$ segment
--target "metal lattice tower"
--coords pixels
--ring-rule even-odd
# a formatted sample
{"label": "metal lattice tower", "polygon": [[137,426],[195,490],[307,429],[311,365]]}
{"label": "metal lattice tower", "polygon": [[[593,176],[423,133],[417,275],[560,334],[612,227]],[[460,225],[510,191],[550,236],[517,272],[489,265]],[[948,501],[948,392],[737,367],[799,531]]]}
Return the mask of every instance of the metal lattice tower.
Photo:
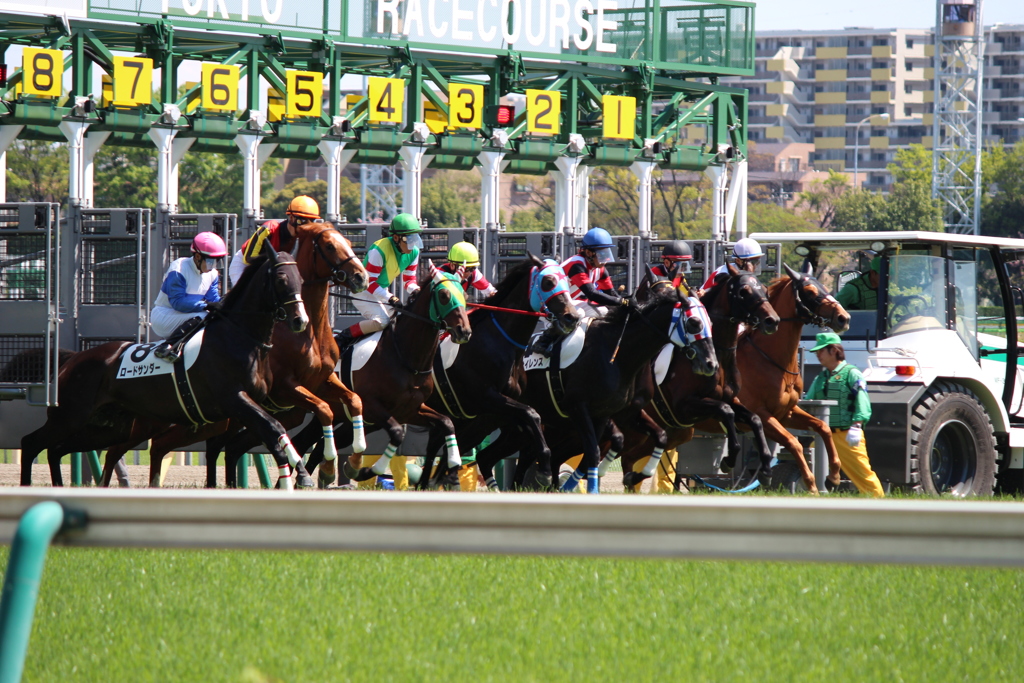
{"label": "metal lattice tower", "polygon": [[375,217],[378,211],[383,211],[383,219],[388,222],[401,210],[401,197],[404,186],[402,171],[400,165],[388,166],[369,164],[363,164],[360,168],[361,194],[361,212],[364,221],[371,220]]}
{"label": "metal lattice tower", "polygon": [[937,0],[934,75],[935,110],[933,120],[933,196],[939,200],[943,210],[943,222],[947,233],[979,234],[980,230],[983,63],[983,41],[982,0]]}

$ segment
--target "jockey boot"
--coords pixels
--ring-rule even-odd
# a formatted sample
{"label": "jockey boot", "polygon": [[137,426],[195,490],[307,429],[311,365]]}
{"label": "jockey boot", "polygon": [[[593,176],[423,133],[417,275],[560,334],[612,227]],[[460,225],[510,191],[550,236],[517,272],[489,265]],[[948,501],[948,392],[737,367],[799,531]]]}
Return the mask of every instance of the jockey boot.
{"label": "jockey boot", "polygon": [[554,346],[559,337],[557,330],[553,327],[548,327],[534,340],[527,352],[539,354],[543,356],[550,357]]}
{"label": "jockey boot", "polygon": [[200,317],[194,317],[184,322],[168,336],[168,338],[155,348],[153,352],[156,357],[167,362],[172,363],[176,362],[180,357],[184,344],[194,331],[198,329],[204,319]]}

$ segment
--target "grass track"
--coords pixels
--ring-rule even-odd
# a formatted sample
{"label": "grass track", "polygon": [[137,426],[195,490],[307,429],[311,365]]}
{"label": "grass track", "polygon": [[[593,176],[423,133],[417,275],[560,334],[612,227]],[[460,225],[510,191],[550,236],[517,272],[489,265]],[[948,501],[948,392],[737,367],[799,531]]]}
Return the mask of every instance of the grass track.
{"label": "grass track", "polygon": [[[1023,571],[750,563],[403,555],[109,550],[53,548],[48,556],[24,681],[449,681],[540,681],[765,680],[889,681],[1018,680],[1024,666]],[[0,563],[6,566],[8,548],[0,548]]]}

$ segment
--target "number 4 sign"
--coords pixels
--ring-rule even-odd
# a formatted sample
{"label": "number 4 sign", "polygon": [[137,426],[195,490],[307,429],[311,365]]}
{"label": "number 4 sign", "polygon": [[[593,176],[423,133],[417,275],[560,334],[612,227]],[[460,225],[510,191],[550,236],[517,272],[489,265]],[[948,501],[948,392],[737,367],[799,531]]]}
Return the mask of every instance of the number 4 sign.
{"label": "number 4 sign", "polygon": [[403,120],[403,113],[405,86],[405,81],[401,79],[394,79],[375,77],[369,77],[368,82],[369,117],[370,123],[377,123],[388,122],[401,124]]}

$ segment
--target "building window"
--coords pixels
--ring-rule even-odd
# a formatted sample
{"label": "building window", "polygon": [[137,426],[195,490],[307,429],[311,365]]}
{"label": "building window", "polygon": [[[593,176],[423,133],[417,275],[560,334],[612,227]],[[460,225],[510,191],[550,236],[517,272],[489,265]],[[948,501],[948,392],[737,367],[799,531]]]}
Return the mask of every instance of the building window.
{"label": "building window", "polygon": [[904,118],[908,118],[912,117],[912,108],[909,106],[905,106],[904,111]]}
{"label": "building window", "polygon": [[909,83],[904,85],[904,92],[907,94],[911,94],[913,90],[912,86]]}
{"label": "building window", "polygon": [[914,40],[911,38],[907,38],[905,44],[908,49],[912,49],[914,46]]}
{"label": "building window", "polygon": [[906,60],[905,63],[905,69],[908,71],[913,71],[914,66],[910,60]]}

